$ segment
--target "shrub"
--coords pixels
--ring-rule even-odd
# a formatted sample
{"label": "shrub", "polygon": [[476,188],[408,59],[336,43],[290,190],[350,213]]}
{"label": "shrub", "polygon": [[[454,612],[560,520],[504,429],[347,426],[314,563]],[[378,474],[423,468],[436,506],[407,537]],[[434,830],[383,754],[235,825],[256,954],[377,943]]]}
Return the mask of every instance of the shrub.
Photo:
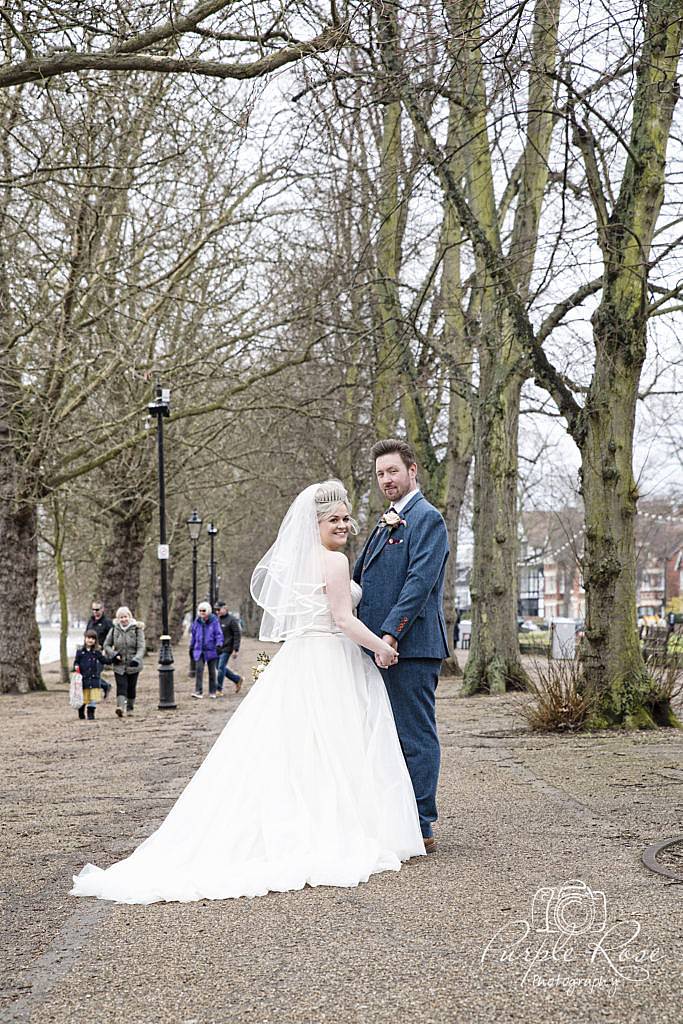
{"label": "shrub", "polygon": [[520,709],[533,731],[578,731],[583,727],[596,702],[586,690],[577,659],[557,661],[534,661],[535,671],[529,677],[528,691],[532,700]]}

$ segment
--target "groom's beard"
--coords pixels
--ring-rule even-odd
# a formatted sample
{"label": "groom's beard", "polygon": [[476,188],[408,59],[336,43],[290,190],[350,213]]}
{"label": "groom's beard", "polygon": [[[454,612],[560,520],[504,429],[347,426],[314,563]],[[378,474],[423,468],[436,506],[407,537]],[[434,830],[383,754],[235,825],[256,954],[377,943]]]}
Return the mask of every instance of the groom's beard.
{"label": "groom's beard", "polygon": [[389,493],[382,488],[383,497],[389,502],[390,506],[399,501],[409,493],[410,487],[410,483],[407,487],[403,488],[399,485],[394,485],[394,489]]}

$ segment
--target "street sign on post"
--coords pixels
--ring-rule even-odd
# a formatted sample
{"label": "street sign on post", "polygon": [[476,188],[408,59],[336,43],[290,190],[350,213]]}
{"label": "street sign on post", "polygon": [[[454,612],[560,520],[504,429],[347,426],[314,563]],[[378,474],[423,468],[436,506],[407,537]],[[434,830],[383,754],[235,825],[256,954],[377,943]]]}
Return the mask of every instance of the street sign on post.
{"label": "street sign on post", "polygon": [[569,618],[554,618],[551,623],[551,634],[550,657],[554,660],[571,660],[575,657],[576,647],[576,625],[574,620]]}

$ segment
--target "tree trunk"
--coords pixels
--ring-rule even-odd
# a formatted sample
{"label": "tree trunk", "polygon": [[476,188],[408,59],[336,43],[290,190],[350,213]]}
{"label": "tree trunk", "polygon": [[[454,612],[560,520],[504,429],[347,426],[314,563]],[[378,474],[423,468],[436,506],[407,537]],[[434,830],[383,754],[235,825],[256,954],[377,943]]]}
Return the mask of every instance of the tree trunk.
{"label": "tree trunk", "polygon": [[472,458],[471,452],[463,457],[459,456],[458,445],[449,444],[449,462],[448,489],[444,516],[448,532],[450,553],[447,563],[444,584],[444,612],[448,641],[453,655],[444,663],[443,674],[459,676],[463,674],[456,657],[454,635],[456,619],[457,546],[461,512],[465,496]]}
{"label": "tree trunk", "polygon": [[[22,400],[21,370],[16,361],[16,349],[7,343],[14,329],[12,314],[8,254],[12,252],[15,227],[8,212],[12,188],[4,188],[0,197],[0,342],[4,350],[0,366],[0,693],[22,693],[45,688],[39,663],[40,638],[36,617],[38,559],[37,554],[37,509],[33,490],[25,493],[23,468],[26,460],[30,427]],[[0,156],[6,181],[11,180],[12,168],[9,141],[11,128],[20,115],[19,91],[11,95],[4,95],[0,104]]]}
{"label": "tree trunk", "polygon": [[517,447],[520,381],[514,376],[504,388],[492,385],[491,376],[496,373],[496,353],[498,349],[494,339],[487,340],[481,345],[479,395],[475,419],[474,507],[473,530],[480,543],[475,544],[470,590],[472,599],[472,642],[465,670],[463,692],[468,695],[477,692],[503,693],[507,690],[525,688],[526,676],[520,662],[517,632]]}
{"label": "tree trunk", "polygon": [[[449,368],[449,407],[448,444],[446,458],[444,516],[448,532],[450,552],[444,584],[444,610],[448,641],[453,654],[444,664],[444,673],[461,677],[462,673],[456,656],[454,634],[456,615],[457,552],[460,521],[473,455],[472,377],[473,347],[465,316],[461,266],[463,236],[459,216],[448,196],[444,194],[444,215],[442,231],[443,263],[441,290],[444,322],[442,344],[451,364]],[[452,174],[459,182],[465,178],[461,102],[455,99],[459,92],[460,78],[458,62],[454,61],[450,84],[449,116],[447,141],[449,166]]]}
{"label": "tree trunk", "polygon": [[60,612],[60,673],[62,682],[68,685],[70,677],[70,665],[67,647],[68,643],[69,622],[68,599],[64,558],[64,542],[65,538],[64,523],[64,517],[57,498],[53,502],[54,544],[54,557],[57,587]]}
{"label": "tree trunk", "polygon": [[643,38],[643,50],[638,64],[629,150],[618,198],[609,216],[591,130],[575,121],[574,140],[583,154],[604,264],[602,300],[592,319],[596,357],[593,377],[584,408],[571,431],[582,452],[582,484],[586,521],[583,572],[587,601],[586,636],[580,652],[585,684],[596,700],[589,724],[594,727],[619,726],[631,728],[679,724],[667,699],[657,692],[657,683],[647,673],[638,641],[636,614],[636,555],[634,529],[638,494],[632,467],[632,444],[638,388],[647,345],[649,260],[654,232],[664,195],[666,150],[679,91],[677,77],[683,30],[679,0],[649,0]]}
{"label": "tree trunk", "polygon": [[[37,513],[34,506],[25,503],[17,509],[11,499],[0,501],[0,592],[2,596],[0,603],[0,693],[25,693],[46,688],[41,675],[39,659],[40,635],[36,621],[37,577]],[[0,494],[7,495],[8,461],[0,444]]]}
{"label": "tree trunk", "polygon": [[[471,648],[465,672],[464,693],[497,692],[524,687],[527,678],[520,662],[517,627],[518,597],[518,519],[517,496],[518,464],[518,428],[521,388],[526,375],[522,356],[524,339],[519,336],[516,324],[498,298],[494,299],[484,256],[476,257],[484,287],[481,302],[482,331],[479,390],[475,419],[474,559],[471,590],[473,607]],[[529,106],[517,204],[514,217],[509,257],[516,290],[520,296],[527,297],[534,262],[539,224],[548,171],[547,166],[552,130],[552,70],[556,61],[559,0],[535,4],[529,84]],[[491,149],[487,133],[487,105],[479,35],[483,6],[477,0],[466,9],[471,19],[472,42],[464,47],[465,79],[473,104],[467,120],[470,150],[474,157],[468,184],[472,208],[491,245],[500,252],[498,217],[494,196]]]}
{"label": "tree trunk", "polygon": [[638,492],[632,469],[632,443],[638,387],[645,342],[646,322],[625,321],[602,307],[593,319],[600,356],[585,412],[585,438],[582,445],[582,490],[585,507],[585,543],[583,559],[583,578],[587,601],[585,637],[579,651],[586,684],[596,703],[589,725],[594,728],[621,727],[638,728],[677,724],[669,703],[658,699],[643,660],[638,634],[636,608],[636,558],[635,521]]}
{"label": "tree trunk", "polygon": [[188,609],[191,596],[191,582],[187,581],[186,582],[174,588],[171,605],[170,622],[170,632],[173,646],[175,646],[181,642],[184,636],[184,622]]}
{"label": "tree trunk", "polygon": [[141,568],[147,535],[152,513],[152,506],[145,503],[142,509],[136,505],[132,510],[126,510],[123,514],[117,511],[113,516],[111,537],[103,552],[99,573],[100,584],[97,595],[102,601],[113,616],[120,605],[127,605],[135,616],[139,597]]}
{"label": "tree trunk", "polygon": [[[146,648],[148,652],[158,651],[159,647],[159,640],[162,630],[161,583],[160,574],[157,570],[149,597],[149,602],[145,619],[145,632]],[[168,567],[169,575],[169,592],[172,585],[170,574],[170,563]]]}
{"label": "tree trunk", "polygon": [[400,374],[398,335],[402,328],[398,295],[398,282],[401,259],[401,227],[399,193],[399,171],[401,155],[401,105],[398,98],[384,96],[382,136],[378,186],[377,269],[377,279],[375,285],[375,301],[380,330],[376,339],[377,349],[373,387],[372,414],[374,427],[379,437],[393,436],[398,413],[398,399],[397,378]]}
{"label": "tree trunk", "polygon": [[262,612],[251,596],[247,596],[241,603],[240,608],[240,614],[244,627],[243,631],[246,636],[258,638]]}

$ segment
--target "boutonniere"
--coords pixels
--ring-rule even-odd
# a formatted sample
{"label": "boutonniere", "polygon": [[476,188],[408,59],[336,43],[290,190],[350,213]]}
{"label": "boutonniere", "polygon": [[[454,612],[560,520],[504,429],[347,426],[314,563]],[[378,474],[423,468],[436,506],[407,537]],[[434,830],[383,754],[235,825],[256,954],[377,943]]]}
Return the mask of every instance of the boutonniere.
{"label": "boutonniere", "polygon": [[407,526],[405,519],[402,519],[398,512],[396,512],[393,508],[384,513],[380,520],[381,523],[390,533],[399,526]]}

